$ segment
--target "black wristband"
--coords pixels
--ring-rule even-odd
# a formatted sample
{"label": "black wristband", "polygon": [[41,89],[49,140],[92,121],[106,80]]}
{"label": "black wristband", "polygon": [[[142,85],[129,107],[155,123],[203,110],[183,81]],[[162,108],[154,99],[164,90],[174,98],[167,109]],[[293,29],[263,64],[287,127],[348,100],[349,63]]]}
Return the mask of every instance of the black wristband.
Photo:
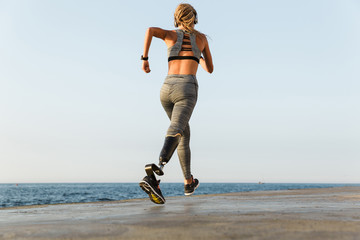
{"label": "black wristband", "polygon": [[143,60],[147,61],[149,57],[143,57],[143,55],[141,55],[141,60]]}

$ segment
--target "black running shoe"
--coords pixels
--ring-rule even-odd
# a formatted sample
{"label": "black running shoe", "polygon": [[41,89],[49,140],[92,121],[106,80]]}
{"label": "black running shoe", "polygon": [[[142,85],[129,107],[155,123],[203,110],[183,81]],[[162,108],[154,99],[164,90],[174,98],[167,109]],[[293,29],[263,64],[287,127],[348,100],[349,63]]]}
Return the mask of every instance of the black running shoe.
{"label": "black running shoe", "polygon": [[157,204],[163,204],[165,203],[165,199],[163,196],[159,186],[160,181],[161,180],[157,181],[153,178],[148,176],[145,176],[141,182],[140,181],[139,185],[142,189],[144,191],[148,194],[151,201]]}
{"label": "black running shoe", "polygon": [[188,196],[192,195],[194,193],[195,189],[197,189],[199,185],[199,183],[198,179],[193,179],[193,182],[190,184],[188,184],[184,185],[184,187],[185,195]]}

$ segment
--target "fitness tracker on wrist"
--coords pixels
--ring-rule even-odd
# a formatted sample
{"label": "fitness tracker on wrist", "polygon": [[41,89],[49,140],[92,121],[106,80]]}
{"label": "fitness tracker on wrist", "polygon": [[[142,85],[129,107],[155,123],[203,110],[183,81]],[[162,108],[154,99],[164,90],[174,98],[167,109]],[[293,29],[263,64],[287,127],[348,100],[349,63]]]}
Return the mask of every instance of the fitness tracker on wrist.
{"label": "fitness tracker on wrist", "polygon": [[147,61],[149,57],[143,57],[143,55],[141,55],[141,60],[143,60]]}

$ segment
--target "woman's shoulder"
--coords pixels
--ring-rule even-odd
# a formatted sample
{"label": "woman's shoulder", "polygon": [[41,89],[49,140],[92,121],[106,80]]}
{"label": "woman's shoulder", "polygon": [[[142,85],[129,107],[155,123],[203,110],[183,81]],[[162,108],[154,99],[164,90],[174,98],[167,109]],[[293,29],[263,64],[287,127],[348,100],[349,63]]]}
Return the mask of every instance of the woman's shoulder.
{"label": "woman's shoulder", "polygon": [[199,32],[195,35],[197,36],[197,41],[199,41],[204,44],[208,43],[207,42],[207,35],[203,33]]}
{"label": "woman's shoulder", "polygon": [[207,40],[207,35],[203,33],[199,32],[196,34],[197,38],[198,38],[202,41],[206,42]]}
{"label": "woman's shoulder", "polygon": [[200,36],[205,40],[207,40],[208,35],[207,35],[204,33],[200,33]]}
{"label": "woman's shoulder", "polygon": [[167,37],[165,37],[169,40],[176,40],[177,38],[177,30],[175,29],[173,30],[166,30],[167,32]]}
{"label": "woman's shoulder", "polygon": [[157,27],[150,27],[149,29],[152,33],[152,35],[156,37],[164,40],[168,40],[171,39],[176,38],[176,31],[174,30],[169,30]]}

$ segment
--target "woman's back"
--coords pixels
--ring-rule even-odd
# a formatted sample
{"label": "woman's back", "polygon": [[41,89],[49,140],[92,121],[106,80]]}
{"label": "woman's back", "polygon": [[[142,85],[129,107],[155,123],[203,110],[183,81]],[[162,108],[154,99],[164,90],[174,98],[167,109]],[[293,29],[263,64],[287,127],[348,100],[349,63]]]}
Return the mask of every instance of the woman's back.
{"label": "woman's back", "polygon": [[179,30],[168,31],[164,40],[168,48],[168,55],[169,59],[168,68],[168,74],[177,74],[196,75],[201,54],[204,50],[206,45],[206,38],[203,34],[199,33],[190,33],[180,28]]}
{"label": "woman's back", "polygon": [[[197,56],[199,61],[195,61],[192,59],[172,59],[168,64],[168,74],[175,74],[196,75],[199,62],[206,72],[213,73],[213,64],[209,46],[206,36],[203,34],[198,32],[188,33],[186,35],[186,31],[181,25],[178,30],[166,30],[159,28],[155,27],[151,27],[146,31],[144,47],[144,52],[143,57],[147,58],[152,37],[160,38],[160,39],[164,40],[168,48],[172,48],[177,42],[179,34],[179,31],[185,32],[184,36],[189,35],[189,39],[191,34],[193,35],[192,48],[194,44],[199,51],[201,56],[201,52],[204,57]],[[191,51],[181,50],[176,54],[179,56],[186,57],[195,56],[193,49]],[[150,68],[149,63],[146,59],[143,63],[142,69],[147,73],[150,73]],[[182,41],[181,48],[190,48],[186,44],[190,43],[186,39],[184,45],[184,41]]]}

